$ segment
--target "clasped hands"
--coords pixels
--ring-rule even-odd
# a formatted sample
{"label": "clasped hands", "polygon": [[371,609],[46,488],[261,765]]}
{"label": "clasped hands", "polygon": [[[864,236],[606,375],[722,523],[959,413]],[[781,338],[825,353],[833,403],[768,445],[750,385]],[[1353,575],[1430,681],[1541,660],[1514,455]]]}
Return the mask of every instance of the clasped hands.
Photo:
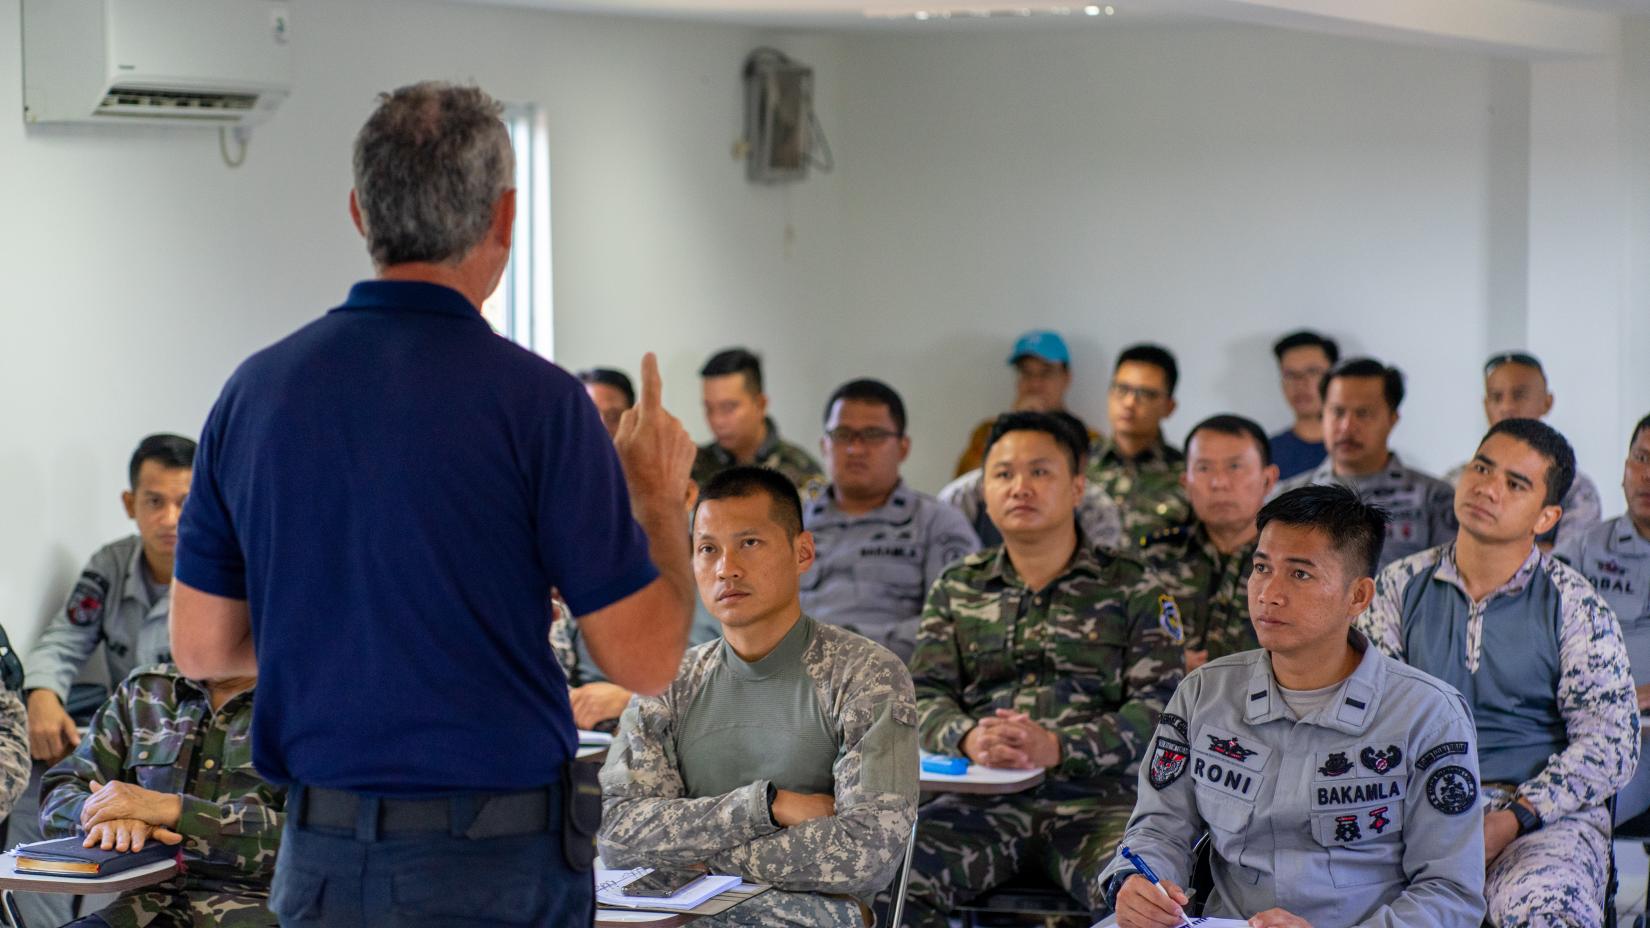
{"label": "clasped hands", "polygon": [[123,781],[101,784],[94,780],[90,785],[92,793],[81,808],[80,825],[87,832],[82,846],[127,852],[139,852],[150,839],[170,846],[178,844],[184,839],[175,829],[182,815],[182,796],[149,790]]}
{"label": "clasped hands", "polygon": [[972,762],[986,766],[1013,769],[1048,769],[1061,763],[1061,746],[1057,735],[1033,721],[1026,713],[998,708],[993,715],[981,719],[962,739],[960,749]]}

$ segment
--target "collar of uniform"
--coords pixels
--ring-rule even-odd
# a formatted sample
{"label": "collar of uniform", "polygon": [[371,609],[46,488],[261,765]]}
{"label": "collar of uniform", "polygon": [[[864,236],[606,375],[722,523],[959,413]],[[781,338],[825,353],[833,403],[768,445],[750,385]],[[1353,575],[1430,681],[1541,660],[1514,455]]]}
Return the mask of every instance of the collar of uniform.
{"label": "collar of uniform", "polygon": [[1395,481],[1403,479],[1408,471],[1402,462],[1397,452],[1389,450],[1389,459],[1380,471],[1366,475],[1342,476],[1335,473],[1332,456],[1327,456],[1312,473],[1311,483],[1316,484],[1327,484],[1333,482],[1340,482],[1344,484],[1354,484],[1380,476]]}
{"label": "collar of uniform", "polygon": [[[1367,638],[1354,628],[1348,631],[1349,644],[1362,655],[1359,664],[1344,681],[1329,709],[1321,710],[1312,723],[1354,735],[1364,733],[1372,719],[1384,669],[1378,651],[1369,647]],[[1245,718],[1248,723],[1255,724],[1286,718],[1287,708],[1280,694],[1272,669],[1270,652],[1263,651],[1259,660],[1255,661],[1245,692]]]}
{"label": "collar of uniform", "polygon": [[[1542,560],[1543,555],[1538,546],[1532,544],[1531,549],[1525,560],[1508,581],[1485,597],[1485,601],[1501,595],[1511,595],[1521,592],[1526,588]],[[1435,580],[1446,582],[1454,586],[1471,599],[1456,562],[1456,542],[1452,541],[1447,544],[1434,575]]]}
{"label": "collar of uniform", "polygon": [[[1101,573],[1101,567],[1098,548],[1087,541],[1080,525],[1076,529],[1076,548],[1063,570],[1050,582],[1050,586],[1057,585],[1076,573],[1085,573],[1095,577]],[[1025,582],[1014,568],[1005,543],[998,547],[986,575],[986,579],[1000,582],[1003,586],[1026,586]]]}
{"label": "collar of uniform", "polygon": [[1613,553],[1637,555],[1650,554],[1650,540],[1639,533],[1629,514],[1624,513],[1616,518],[1606,545]]}
{"label": "collar of uniform", "polygon": [[1101,461],[1109,461],[1137,466],[1159,462],[1173,464],[1183,459],[1184,455],[1177,449],[1167,445],[1160,432],[1157,440],[1138,455],[1131,457],[1124,454],[1116,443],[1113,437],[1106,437],[1095,452],[1095,457]]}
{"label": "collar of uniform", "polygon": [[121,592],[122,598],[136,600],[146,608],[151,608],[156,604],[150,601],[148,590],[149,577],[144,557],[144,550],[140,535],[126,570],[126,581]]}
{"label": "collar of uniform", "polygon": [[446,286],[418,281],[388,280],[370,280],[357,283],[351,289],[345,303],[331,312],[370,309],[389,309],[440,314],[473,320],[483,325],[487,324],[477,309],[459,292]]}
{"label": "collar of uniform", "polygon": [[721,639],[723,662],[735,676],[747,680],[759,680],[773,676],[799,661],[812,639],[814,622],[806,613],[802,613],[792,627],[768,654],[754,661],[745,661],[736,654],[725,637]]}
{"label": "collar of uniform", "polygon": [[901,479],[883,505],[856,516],[850,516],[842,512],[836,504],[834,483],[827,486],[825,490],[808,505],[809,521],[819,525],[819,521],[830,519],[841,522],[878,520],[892,523],[907,520],[914,510],[914,494]]}
{"label": "collar of uniform", "polygon": [[[765,417],[764,422],[768,436],[757,449],[752,462],[758,466],[778,449],[780,442],[780,436],[774,420],[770,417]],[[732,453],[713,440],[708,446],[712,454],[716,456],[718,461],[725,466],[732,466],[738,463]]]}

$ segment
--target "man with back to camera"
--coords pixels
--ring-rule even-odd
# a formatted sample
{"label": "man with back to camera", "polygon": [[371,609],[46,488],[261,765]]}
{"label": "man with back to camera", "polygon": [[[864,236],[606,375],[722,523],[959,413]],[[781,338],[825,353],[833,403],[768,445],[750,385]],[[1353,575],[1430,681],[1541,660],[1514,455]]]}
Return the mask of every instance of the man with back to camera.
{"label": "man with back to camera", "polygon": [[[1485,388],[1483,403],[1489,426],[1510,418],[1544,419],[1553,406],[1554,398],[1548,386],[1544,369],[1536,356],[1523,352],[1503,352],[1490,357],[1484,366]],[[1570,489],[1561,501],[1562,514],[1558,525],[1537,540],[1544,550],[1553,550],[1556,545],[1581,535],[1602,521],[1602,508],[1598,489],[1591,479],[1578,470]],[[1470,462],[1458,466],[1446,474],[1444,479],[1453,486],[1457,484]]]}
{"label": "man with back to camera", "polygon": [[1460,694],[1446,684],[1384,655],[1352,626],[1371,601],[1386,515],[1343,486],[1298,487],[1267,504],[1257,516],[1260,533],[1247,595],[1261,649],[1219,659],[1188,675],[1160,718],[1149,762],[1140,769],[1137,804],[1123,842],[1166,882],[1162,895],[1124,858],[1114,861],[1098,880],[1124,928],[1178,927],[1198,834],[1209,833],[1213,887],[1202,914],[1246,919],[1256,928],[1367,926],[1371,928],[1477,928],[1483,918],[1483,835],[1472,719]]}
{"label": "man with back to camera", "polygon": [[[1065,397],[1071,382],[1071,354],[1063,338],[1056,332],[1049,330],[1031,330],[1022,334],[1016,341],[1006,361],[1015,370],[1015,397],[1009,411],[1067,412]],[[958,459],[953,476],[959,478],[982,467],[985,445],[996,416],[980,421],[971,433],[968,445]],[[1085,427],[1090,445],[1100,437]]]}
{"label": "man with back to camera", "polygon": [[713,434],[713,440],[698,448],[692,471],[693,482],[702,487],[717,473],[737,465],[763,466],[778,470],[793,481],[805,501],[814,498],[823,488],[826,481],[818,463],[803,449],[782,439],[774,420],[769,416],[761,363],[757,355],[744,348],[728,348],[712,356],[701,369],[703,403],[707,423]]}
{"label": "man with back to camera", "polygon": [[1258,534],[1256,516],[1277,480],[1277,469],[1269,457],[1269,444],[1259,424],[1239,416],[1224,414],[1205,419],[1193,428],[1186,441],[1187,471],[1183,479],[1195,520],[1139,539],[1140,552],[1168,594],[1174,596],[1185,632],[1186,669],[1193,670],[1212,659],[1258,647],[1246,595]]}
{"label": "man with back to camera", "polygon": [[1172,353],[1157,344],[1136,344],[1125,349],[1119,355],[1108,391],[1108,413],[1112,433],[1095,449],[1088,466],[1087,479],[1111,497],[1121,510],[1125,538],[1131,539],[1184,522],[1191,513],[1180,479],[1184,472],[1184,454],[1165,442],[1160,424],[1176,410],[1174,395],[1178,380],[1178,365]]}
{"label": "man with back to camera", "polygon": [[738,467],[720,473],[707,484],[693,519],[694,567],[701,598],[724,626],[722,639],[690,650],[665,694],[631,702],[601,774],[604,808],[600,845],[604,864],[618,867],[707,865],[711,871],[772,884],[775,888],[699,924],[756,928],[857,928],[868,924],[871,898],[888,886],[901,859],[916,811],[918,784],[914,699],[909,674],[897,656],[859,635],[814,620],[801,606],[798,581],[814,560],[812,538],[802,527],[800,499],[787,477],[767,468]]}
{"label": "man with back to camera", "polygon": [[1506,419],[1489,429],[1454,494],[1461,531],[1454,541],[1391,563],[1377,577],[1375,599],[1358,626],[1381,650],[1450,684],[1464,695],[1474,715],[1486,806],[1483,822],[1488,921],[1500,927],[1601,924],[1610,835],[1606,801],[1629,781],[1638,758],[1640,729],[1627,657],[1615,615],[1580,573],[1540,550],[1535,539],[1554,525],[1574,471],[1574,452],[1558,432],[1534,419]]}
{"label": "man with back to camera", "polygon": [[[70,689],[101,641],[104,645],[104,663],[110,686],[118,685],[134,668],[171,659],[168,624],[171,601],[170,590],[180,515],[188,494],[197,443],[183,436],[158,432],[143,438],[131,456],[128,468],[129,488],[120,494],[123,508],[136,525],[137,533],[110,543],[90,556],[61,610],[50,618],[28,654],[25,680],[31,752],[36,762],[29,787],[15,805],[7,839],[14,844],[39,840],[42,835],[38,818],[41,775],[79,745],[79,723],[89,721],[94,705],[78,711],[86,713],[78,721],[67,711]],[[64,895],[23,893],[17,901],[26,922],[59,925],[71,917],[71,899]]]}
{"label": "man with back to camera", "polygon": [[907,895],[906,925],[940,928],[959,904],[1024,872],[1045,873],[1089,910],[1098,908],[1093,878],[1113,852],[1134,802],[1132,777],[1164,703],[1182,675],[1181,630],[1173,598],[1161,592],[1140,562],[1087,544],[1075,522],[1074,505],[1082,490],[1082,436],[1048,413],[1007,413],[997,420],[986,453],[986,502],[1006,541],[950,565],[929,592],[912,667],[922,748],[990,766],[1046,770],[1043,785],[1004,797],[948,793],[922,807]]}
{"label": "man with back to camera", "polygon": [[[1568,538],[1554,549],[1553,555],[1581,572],[1613,610],[1621,627],[1635,685],[1637,706],[1641,713],[1650,710],[1650,416],[1643,417],[1632,430],[1622,483],[1627,512]],[[1616,824],[1623,823],[1650,809],[1650,763],[1640,762],[1632,780],[1616,797]]]}
{"label": "man with back to camera", "polygon": [[1337,364],[1322,381],[1324,432],[1330,455],[1317,468],[1277,485],[1276,494],[1302,486],[1342,483],[1388,512],[1387,539],[1382,551],[1383,566],[1410,554],[1447,542],[1457,530],[1452,487],[1443,481],[1405,465],[1389,446],[1390,434],[1399,421],[1398,409],[1405,395],[1403,373],[1371,358],[1354,358]]}
{"label": "man with back to camera", "polygon": [[1339,360],[1339,345],[1333,340],[1308,330],[1301,330],[1286,335],[1274,344],[1273,351],[1279,367],[1282,390],[1294,416],[1291,427],[1270,438],[1271,455],[1279,469],[1280,479],[1288,479],[1317,467],[1327,455],[1324,440],[1321,385],[1324,376]]}
{"label": "man with back to camera", "polygon": [[384,95],[356,139],[350,211],[370,250],[378,278],[355,285],[345,304],[246,361],[228,381],[204,428],[191,495],[180,529],[172,621],[173,654],[182,673],[199,680],[258,674],[253,756],[261,774],[292,791],[270,905],[284,925],[369,926],[473,920],[551,926],[592,923],[594,909],[593,858],[600,808],[593,768],[572,762],[577,746],[565,682],[547,642],[553,588],[578,616],[593,657],[616,683],[641,693],[658,693],[675,674],[689,626],[691,589],[684,510],[693,444],[679,422],[661,407],[657,362],[643,357],[640,399],[611,441],[578,381],[545,360],[493,334],[477,308],[496,287],[509,258],[514,215],[513,154],[499,104],[479,89],[427,81]]}
{"label": "man with back to camera", "polygon": [[906,485],[899,470],[910,449],[904,401],[890,386],[878,380],[856,379],[837,388],[827,402],[821,446],[832,481],[819,496],[804,506],[803,521],[815,541],[815,563],[802,580],[802,605],[814,619],[841,626],[872,639],[908,662],[914,649],[918,621],[928,589],[947,565],[978,549],[981,543],[960,512]]}

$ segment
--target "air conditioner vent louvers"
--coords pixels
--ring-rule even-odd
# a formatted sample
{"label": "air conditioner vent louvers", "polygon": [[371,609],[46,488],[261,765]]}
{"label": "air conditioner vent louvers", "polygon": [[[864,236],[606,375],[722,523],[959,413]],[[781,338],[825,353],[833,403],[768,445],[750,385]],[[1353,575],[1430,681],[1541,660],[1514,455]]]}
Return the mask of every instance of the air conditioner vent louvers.
{"label": "air conditioner vent louvers", "polygon": [[255,94],[188,92],[124,86],[115,86],[105,95],[98,109],[99,115],[120,115],[137,112],[148,114],[173,114],[181,117],[198,116],[209,118],[254,109],[258,98]]}

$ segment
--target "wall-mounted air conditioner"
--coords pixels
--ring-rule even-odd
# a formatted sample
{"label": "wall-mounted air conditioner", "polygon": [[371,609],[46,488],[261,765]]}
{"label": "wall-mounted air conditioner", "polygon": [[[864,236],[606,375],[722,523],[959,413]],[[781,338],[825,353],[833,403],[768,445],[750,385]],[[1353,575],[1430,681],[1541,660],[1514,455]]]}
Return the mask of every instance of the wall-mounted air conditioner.
{"label": "wall-mounted air conditioner", "polygon": [[249,126],[267,119],[292,88],[291,5],[277,0],[23,0],[24,122],[133,123],[222,127]]}

